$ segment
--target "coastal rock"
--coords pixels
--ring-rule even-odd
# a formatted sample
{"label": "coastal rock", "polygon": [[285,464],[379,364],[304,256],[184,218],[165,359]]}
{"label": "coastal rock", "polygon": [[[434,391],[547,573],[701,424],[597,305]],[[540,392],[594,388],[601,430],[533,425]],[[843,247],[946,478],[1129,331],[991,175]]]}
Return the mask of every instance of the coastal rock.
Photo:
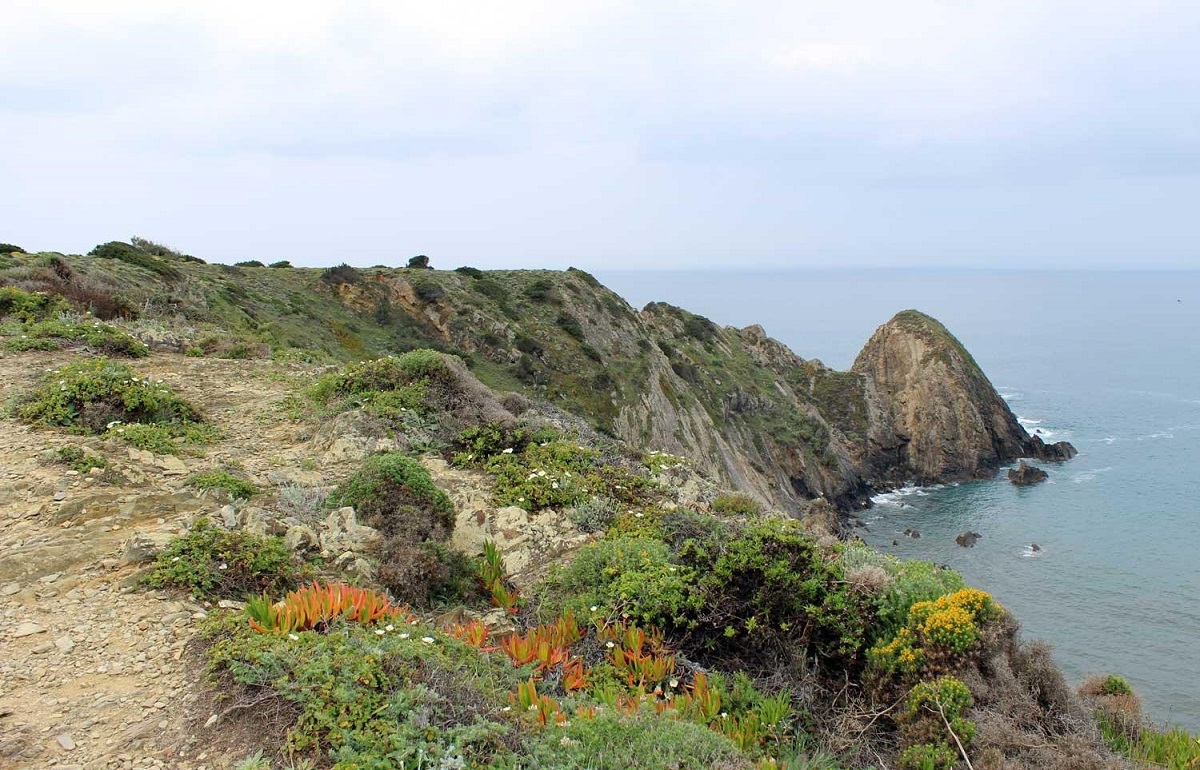
{"label": "coastal rock", "polygon": [[321,553],[325,556],[336,556],[347,552],[362,553],[368,550],[378,543],[380,534],[377,529],[358,523],[353,507],[344,507],[331,512],[322,523],[319,538]]}
{"label": "coastal rock", "polygon": [[914,539],[918,539],[922,536],[919,531],[913,528],[906,528],[902,534],[907,537]]}
{"label": "coastal rock", "polygon": [[923,484],[990,476],[1004,463],[1023,455],[1030,438],[964,346],[938,321],[913,309],[901,312],[877,330],[856,359],[851,370],[865,376],[869,419],[867,462],[870,477],[894,481],[910,479]]}
{"label": "coastal rock", "polygon": [[980,533],[968,531],[958,535],[955,539],[956,543],[961,547],[965,547],[969,548],[974,546],[982,536]]}
{"label": "coastal rock", "polygon": [[1041,436],[1035,434],[1030,439],[1026,447],[1026,454],[1039,460],[1061,462],[1073,458],[1078,453],[1075,447],[1067,441],[1061,441],[1046,445]]}
{"label": "coastal rock", "polygon": [[1035,466],[1027,464],[1022,458],[1019,462],[1017,467],[1008,471],[1008,478],[1011,483],[1018,486],[1027,486],[1036,484],[1046,480],[1048,476],[1047,472]]}

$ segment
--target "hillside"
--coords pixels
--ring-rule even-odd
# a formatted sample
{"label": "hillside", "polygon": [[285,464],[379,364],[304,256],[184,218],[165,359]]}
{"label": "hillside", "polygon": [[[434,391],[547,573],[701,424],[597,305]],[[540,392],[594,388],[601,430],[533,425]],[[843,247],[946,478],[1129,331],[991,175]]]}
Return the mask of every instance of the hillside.
{"label": "hillside", "polygon": [[[799,513],[820,496],[845,512],[864,504],[871,490],[912,481],[928,483],[986,476],[1021,455],[1063,459],[1066,449],[1049,454],[1027,435],[959,342],[935,320],[910,310],[880,328],[850,372],[839,372],[796,355],[755,326],[734,330],[665,303],[653,303],[638,312],[583,271],[493,271],[339,267],[328,269],[208,265],[161,248],[152,253],[110,243],[95,256],[11,255],[0,280],[26,289],[58,292],[106,317],[129,319],[125,326],[158,349],[224,357],[286,356],[318,361],[352,361],[427,346],[459,355],[486,385],[554,403],[583,417],[597,430],[630,443],[686,456],[725,482],[766,502]],[[903,357],[903,384],[889,378]],[[955,446],[944,447],[940,434],[957,435]],[[925,436],[923,445],[909,446],[911,435]]]}
{"label": "hillside", "polygon": [[[661,304],[637,314],[582,274],[242,268],[255,319],[217,301],[227,269],[170,257],[132,267],[123,259],[16,254],[0,275],[0,382],[8,404],[0,446],[0,637],[0,758],[16,767],[288,768],[495,767],[786,768],[790,770],[1125,768],[1125,755],[1160,761],[1164,744],[1187,762],[1190,737],[1143,726],[1136,698],[1119,677],[1098,678],[1072,693],[1043,645],[1020,640],[1016,618],[936,564],[898,561],[837,537],[839,516],[828,500],[852,503],[857,492],[834,493],[847,478],[864,488],[913,473],[987,473],[1005,452],[1036,450],[985,397],[986,380],[963,349],[930,318],[905,313],[883,326],[849,374],[802,360],[755,328],[725,329]],[[932,453],[921,436],[952,417],[896,405],[935,398],[961,426],[983,424],[988,439]],[[285,338],[276,300],[285,292],[313,306],[311,326],[296,312]],[[189,299],[163,315],[150,295],[187,286]],[[423,344],[455,349],[460,358],[421,348],[376,359],[372,355]],[[483,301],[475,284],[490,279],[507,293]],[[85,297],[92,310],[113,309],[109,321],[83,315]],[[598,392],[580,384],[605,373],[612,379]]]}

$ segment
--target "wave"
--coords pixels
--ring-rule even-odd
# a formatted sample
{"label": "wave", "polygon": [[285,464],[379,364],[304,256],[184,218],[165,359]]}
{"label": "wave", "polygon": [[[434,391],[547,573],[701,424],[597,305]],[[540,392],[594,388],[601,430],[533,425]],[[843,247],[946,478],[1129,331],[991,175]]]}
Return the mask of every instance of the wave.
{"label": "wave", "polygon": [[1023,399],[1023,394],[1017,391],[1007,392],[1003,390],[997,390],[998,394],[1006,401],[1014,401]]}
{"label": "wave", "polygon": [[1025,431],[1031,435],[1038,435],[1044,440],[1049,441],[1058,437],[1069,437],[1071,432],[1042,427],[1045,421],[1041,419],[1030,418],[1017,415],[1017,421]]}
{"label": "wave", "polygon": [[1176,437],[1170,432],[1158,432],[1151,434],[1137,437],[1137,441],[1160,439],[1172,439]]}
{"label": "wave", "polygon": [[1085,470],[1075,474],[1071,479],[1075,484],[1083,483],[1095,480],[1098,475],[1113,470],[1111,466],[1101,468]]}
{"label": "wave", "polygon": [[873,504],[877,506],[906,507],[913,507],[904,500],[909,497],[923,497],[929,495],[929,490],[942,488],[943,484],[930,487],[922,487],[914,485],[906,485],[896,489],[874,495],[870,499]]}

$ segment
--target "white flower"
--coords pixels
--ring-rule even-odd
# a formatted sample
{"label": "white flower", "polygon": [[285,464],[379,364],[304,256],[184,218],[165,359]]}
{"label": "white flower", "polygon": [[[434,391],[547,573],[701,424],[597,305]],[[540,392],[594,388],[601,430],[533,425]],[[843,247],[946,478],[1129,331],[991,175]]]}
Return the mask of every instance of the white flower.
{"label": "white flower", "polygon": [[673,678],[669,681],[669,686],[672,688],[677,688],[679,684],[677,679]]}
{"label": "white flower", "polygon": [[552,488],[557,490],[558,488],[559,490],[559,486],[558,482],[553,482],[552,484]]}
{"label": "white flower", "polygon": [[299,640],[299,636],[298,635],[293,633],[289,633],[288,638],[293,641],[297,641]]}
{"label": "white flower", "polygon": [[507,712],[511,711],[511,707],[509,706],[505,706],[502,710],[503,712]]}
{"label": "white flower", "polygon": [[434,637],[426,636],[422,637],[421,641],[427,644],[433,644],[435,641]]}
{"label": "white flower", "polygon": [[223,563],[217,568],[220,570],[225,570],[228,568],[228,564]]}
{"label": "white flower", "polygon": [[511,448],[505,448],[502,452],[502,454],[512,454],[514,450],[510,447]]}
{"label": "white flower", "polygon": [[392,624],[389,624],[385,626],[385,630],[389,632],[396,630]]}
{"label": "white flower", "polygon": [[411,635],[408,633],[401,633],[399,636],[400,639],[406,639],[410,638]]}
{"label": "white flower", "polygon": [[615,647],[615,646],[614,642],[610,641],[606,643],[606,647],[611,649]]}
{"label": "white flower", "polygon": [[590,611],[594,612],[598,611],[598,607],[597,605],[593,605],[590,607]]}
{"label": "white flower", "polygon": [[385,634],[385,631],[382,629],[376,629],[374,634],[381,636]]}
{"label": "white flower", "polygon": [[538,470],[536,474],[540,477],[545,477],[547,473],[543,470]]}
{"label": "white flower", "polygon": [[642,518],[644,517],[644,513],[640,512],[638,512],[635,514],[635,518]]}

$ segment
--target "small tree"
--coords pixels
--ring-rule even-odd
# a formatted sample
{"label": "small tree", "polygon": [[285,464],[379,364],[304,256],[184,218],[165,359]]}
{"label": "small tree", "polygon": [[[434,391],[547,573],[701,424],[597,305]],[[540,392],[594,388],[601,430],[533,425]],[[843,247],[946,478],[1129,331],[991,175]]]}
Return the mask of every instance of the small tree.
{"label": "small tree", "polygon": [[430,269],[430,260],[428,256],[424,255],[418,255],[413,257],[407,262],[407,268],[426,269]]}

